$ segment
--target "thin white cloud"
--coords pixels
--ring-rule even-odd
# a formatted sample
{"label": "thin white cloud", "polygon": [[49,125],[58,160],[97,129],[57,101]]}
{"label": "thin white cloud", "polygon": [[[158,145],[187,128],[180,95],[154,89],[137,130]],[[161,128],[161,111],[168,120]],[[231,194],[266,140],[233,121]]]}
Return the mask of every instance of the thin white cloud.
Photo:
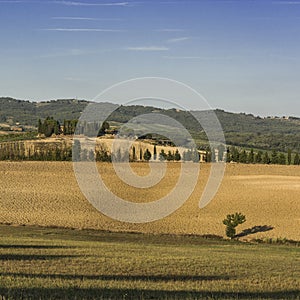
{"label": "thin white cloud", "polygon": [[236,57],[218,57],[200,56],[164,56],[162,57],[167,59],[182,60],[231,60],[235,58]]}
{"label": "thin white cloud", "polygon": [[276,4],[291,5],[300,5],[300,1],[274,1],[271,3]]}
{"label": "thin white cloud", "polygon": [[169,48],[162,46],[143,46],[141,47],[129,47],[125,48],[125,50],[132,51],[168,51],[169,49]]}
{"label": "thin white cloud", "polygon": [[58,4],[60,4],[70,6],[128,6],[129,4],[129,2],[102,2],[98,3],[90,2],[84,2],[66,1],[53,1],[53,3]]}
{"label": "thin white cloud", "polygon": [[176,38],[172,38],[167,40],[167,43],[176,43],[185,41],[190,39],[190,37],[180,37]]}
{"label": "thin white cloud", "polygon": [[0,0],[0,4],[3,3],[7,4],[22,3],[22,4],[25,3],[30,3],[33,1],[19,0]]}
{"label": "thin white cloud", "polygon": [[46,58],[50,58],[70,56],[77,56],[91,54],[95,53],[89,50],[77,49],[69,49],[65,50],[61,49],[62,50],[56,50],[53,52],[48,54],[42,55],[39,57]]}
{"label": "thin white cloud", "polygon": [[76,49],[53,49],[51,53],[46,54],[39,56],[42,58],[47,58],[66,57],[78,56],[91,55],[103,54],[102,53],[113,51],[110,49],[95,50],[85,49],[78,49],[74,48]]}
{"label": "thin white cloud", "polygon": [[46,28],[41,30],[48,31],[65,32],[124,32],[124,30],[114,29],[109,29],[91,28]]}
{"label": "thin white cloud", "polygon": [[163,32],[182,32],[185,30],[181,29],[178,29],[174,28],[176,29],[172,28],[164,28],[162,29],[158,29],[154,31]]}
{"label": "thin white cloud", "polygon": [[11,4],[16,3],[27,4],[25,3],[31,4],[29,3],[48,4],[54,4],[70,6],[119,6],[123,7],[128,6],[133,6],[139,2],[91,2],[87,2],[67,1],[51,1],[31,0],[0,0],[0,4],[3,3]]}
{"label": "thin white cloud", "polygon": [[65,77],[64,79],[65,81],[80,82],[85,81],[85,80],[81,78],[71,77]]}
{"label": "thin white cloud", "polygon": [[62,17],[53,17],[50,19],[63,20],[79,20],[79,21],[81,20],[86,21],[84,20],[91,21],[119,21],[123,19],[115,18],[98,18],[82,17],[70,17],[64,16]]}

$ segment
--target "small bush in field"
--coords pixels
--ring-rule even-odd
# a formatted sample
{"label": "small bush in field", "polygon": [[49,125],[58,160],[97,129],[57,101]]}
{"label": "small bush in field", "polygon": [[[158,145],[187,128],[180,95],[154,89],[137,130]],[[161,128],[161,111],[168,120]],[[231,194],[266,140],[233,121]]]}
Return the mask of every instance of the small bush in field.
{"label": "small bush in field", "polygon": [[231,238],[232,240],[236,234],[236,227],[240,224],[244,223],[246,220],[246,216],[240,213],[236,213],[234,214],[229,214],[225,217],[227,218],[223,220],[223,224],[226,225],[226,231],[225,229],[226,235],[226,236]]}

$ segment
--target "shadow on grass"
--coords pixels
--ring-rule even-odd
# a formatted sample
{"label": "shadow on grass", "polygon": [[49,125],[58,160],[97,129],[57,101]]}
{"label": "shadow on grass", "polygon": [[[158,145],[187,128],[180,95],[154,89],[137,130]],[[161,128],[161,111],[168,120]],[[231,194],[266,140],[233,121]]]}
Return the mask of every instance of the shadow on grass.
{"label": "shadow on grass", "polygon": [[125,281],[152,281],[156,282],[163,281],[203,281],[224,280],[231,280],[235,278],[230,276],[214,275],[105,275],[85,275],[77,274],[73,275],[69,274],[40,274],[18,273],[1,273],[2,276],[24,277],[27,278],[44,278],[59,279],[74,280],[78,279],[83,280],[102,280]]}
{"label": "shadow on grass", "polygon": [[27,254],[29,255],[23,254],[0,254],[0,261],[7,260],[16,260],[14,261],[28,260],[32,261],[33,260],[50,260],[57,259],[68,258],[73,257],[71,258],[78,257],[80,256],[72,255],[45,255]]}
{"label": "shadow on grass", "polygon": [[242,237],[257,233],[262,232],[264,232],[269,231],[274,229],[274,227],[267,225],[261,225],[257,226],[253,226],[252,228],[245,229],[240,233],[236,235],[235,234],[235,238]]}
{"label": "shadow on grass", "polygon": [[193,291],[177,291],[155,290],[122,289],[96,288],[83,289],[81,288],[13,288],[9,289],[5,288],[0,288],[0,295],[5,299],[86,299],[162,299],[241,299],[296,299],[300,291],[298,290],[277,291],[271,292],[243,292],[209,291],[201,291],[197,292]]}
{"label": "shadow on grass", "polygon": [[8,249],[12,248],[13,249],[60,249],[73,248],[75,247],[68,246],[50,245],[32,245],[14,244],[0,244],[0,249]]}

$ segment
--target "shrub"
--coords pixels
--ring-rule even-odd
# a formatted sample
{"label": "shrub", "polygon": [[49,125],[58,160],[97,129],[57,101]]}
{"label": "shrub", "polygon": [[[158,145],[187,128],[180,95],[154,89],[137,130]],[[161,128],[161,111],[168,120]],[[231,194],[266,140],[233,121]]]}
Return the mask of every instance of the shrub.
{"label": "shrub", "polygon": [[226,218],[226,219],[223,220],[223,224],[227,226],[226,227],[225,233],[226,231],[226,236],[231,238],[232,240],[236,234],[236,230],[235,228],[240,224],[244,223],[246,220],[246,216],[240,213],[236,213],[234,214],[228,214]]}

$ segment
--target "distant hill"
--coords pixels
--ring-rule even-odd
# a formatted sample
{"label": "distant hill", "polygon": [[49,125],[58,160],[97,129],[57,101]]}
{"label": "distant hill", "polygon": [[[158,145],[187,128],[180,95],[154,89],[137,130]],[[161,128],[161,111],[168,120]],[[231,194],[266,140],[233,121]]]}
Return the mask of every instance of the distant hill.
{"label": "distant hill", "polygon": [[65,100],[54,100],[42,102],[33,102],[21,100],[17,100],[12,98],[5,98],[1,97],[0,100],[0,123],[7,123],[11,125],[18,123],[25,125],[37,126],[38,118],[43,119],[48,116],[52,116],[56,119],[62,121],[65,119],[76,119],[80,117],[80,112],[84,110],[88,103],[88,101],[82,100],[67,99]]}
{"label": "distant hill", "polygon": [[[217,109],[215,112],[220,121],[224,131],[227,144],[248,148],[252,148],[268,150],[276,150],[285,152],[289,149],[300,152],[300,119],[295,117],[273,117],[263,118],[243,113],[232,113]],[[65,119],[78,119],[89,102],[84,100],[66,99],[41,102],[33,102],[2,97],[0,100],[0,123],[12,125],[16,124],[36,126],[39,119],[43,119],[50,115],[61,122]],[[190,112],[180,111],[173,109],[166,110],[152,107],[136,106],[121,106],[110,116],[109,120],[120,123],[124,123],[137,115],[149,113],[155,111],[169,116],[181,122],[193,135],[198,141],[205,141],[206,137],[201,127]],[[196,111],[192,114],[197,114],[201,118],[207,118],[208,112]]]}

